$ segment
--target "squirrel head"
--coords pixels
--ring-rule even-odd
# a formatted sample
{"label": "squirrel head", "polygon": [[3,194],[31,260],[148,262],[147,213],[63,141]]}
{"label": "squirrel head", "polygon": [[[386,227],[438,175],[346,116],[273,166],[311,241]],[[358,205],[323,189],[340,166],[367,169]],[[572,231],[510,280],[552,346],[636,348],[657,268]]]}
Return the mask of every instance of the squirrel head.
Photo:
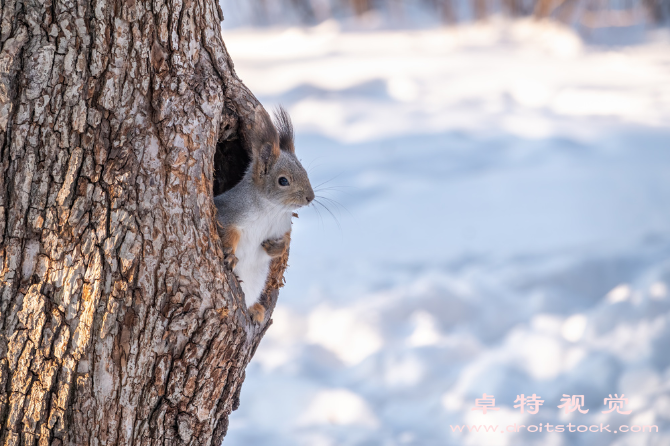
{"label": "squirrel head", "polygon": [[306,172],[295,154],[293,129],[289,114],[280,106],[275,112],[275,120],[274,124],[266,111],[261,106],[256,113],[255,125],[251,137],[253,156],[251,171],[254,184],[262,191],[262,195],[274,203],[282,205],[290,209],[296,209],[311,203],[315,196]]}

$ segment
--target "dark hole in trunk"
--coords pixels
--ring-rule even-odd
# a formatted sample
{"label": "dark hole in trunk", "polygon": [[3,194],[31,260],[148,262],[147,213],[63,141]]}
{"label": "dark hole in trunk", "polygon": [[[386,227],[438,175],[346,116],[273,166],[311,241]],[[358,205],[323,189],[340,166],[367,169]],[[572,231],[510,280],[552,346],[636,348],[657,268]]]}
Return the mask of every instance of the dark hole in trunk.
{"label": "dark hole in trunk", "polygon": [[218,142],[214,159],[214,170],[213,195],[216,196],[232,188],[241,181],[250,162],[250,157],[243,139],[236,135],[233,139]]}

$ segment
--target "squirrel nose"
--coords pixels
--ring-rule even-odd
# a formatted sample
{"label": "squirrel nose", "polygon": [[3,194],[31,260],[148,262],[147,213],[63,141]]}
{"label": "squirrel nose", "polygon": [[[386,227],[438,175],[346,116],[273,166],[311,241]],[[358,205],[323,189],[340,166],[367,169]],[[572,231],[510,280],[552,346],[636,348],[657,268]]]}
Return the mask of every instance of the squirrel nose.
{"label": "squirrel nose", "polygon": [[310,203],[315,197],[315,196],[314,192],[310,190],[306,195],[306,199],[307,203]]}

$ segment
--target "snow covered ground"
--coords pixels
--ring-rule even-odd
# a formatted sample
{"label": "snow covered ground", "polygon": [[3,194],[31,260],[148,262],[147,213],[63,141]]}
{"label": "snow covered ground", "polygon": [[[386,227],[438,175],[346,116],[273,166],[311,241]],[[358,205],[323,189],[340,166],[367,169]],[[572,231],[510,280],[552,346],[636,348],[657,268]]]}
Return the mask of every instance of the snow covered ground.
{"label": "snow covered ground", "polygon": [[[552,25],[522,22],[464,26],[451,30],[343,32],[331,21],[309,30],[224,30],[224,39],[242,79],[267,107],[282,102],[292,114],[297,131],[297,151],[321,192],[336,221],[322,208],[303,209],[295,223],[286,288],[282,290],[272,326],[247,371],[240,409],[232,415],[225,445],[310,446],[361,445],[590,445],[670,445],[670,39],[663,33],[652,34],[648,43],[612,48],[587,46],[571,31]],[[660,433],[453,432],[451,427],[465,423],[495,425],[595,425],[657,425]],[[540,396],[544,404],[535,416],[512,408],[520,394]],[[605,397],[624,393],[630,415],[603,414]],[[587,414],[559,410],[563,395],[584,395]],[[499,411],[484,415],[471,409],[483,393],[494,395]]]}

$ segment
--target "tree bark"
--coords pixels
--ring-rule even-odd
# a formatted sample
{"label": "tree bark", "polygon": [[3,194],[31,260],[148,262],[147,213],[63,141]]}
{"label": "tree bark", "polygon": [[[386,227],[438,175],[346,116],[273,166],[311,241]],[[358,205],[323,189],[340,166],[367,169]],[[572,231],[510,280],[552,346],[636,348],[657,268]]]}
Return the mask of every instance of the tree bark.
{"label": "tree bark", "polygon": [[273,263],[270,281],[263,298],[269,310],[262,325],[251,324],[237,279],[224,267],[212,196],[231,187],[241,176],[251,156],[245,138],[260,104],[236,76],[220,34],[221,11],[216,0],[2,0],[0,27],[0,445],[219,445],[226,433],[229,413],[237,407],[245,369],[269,323],[289,253]]}

